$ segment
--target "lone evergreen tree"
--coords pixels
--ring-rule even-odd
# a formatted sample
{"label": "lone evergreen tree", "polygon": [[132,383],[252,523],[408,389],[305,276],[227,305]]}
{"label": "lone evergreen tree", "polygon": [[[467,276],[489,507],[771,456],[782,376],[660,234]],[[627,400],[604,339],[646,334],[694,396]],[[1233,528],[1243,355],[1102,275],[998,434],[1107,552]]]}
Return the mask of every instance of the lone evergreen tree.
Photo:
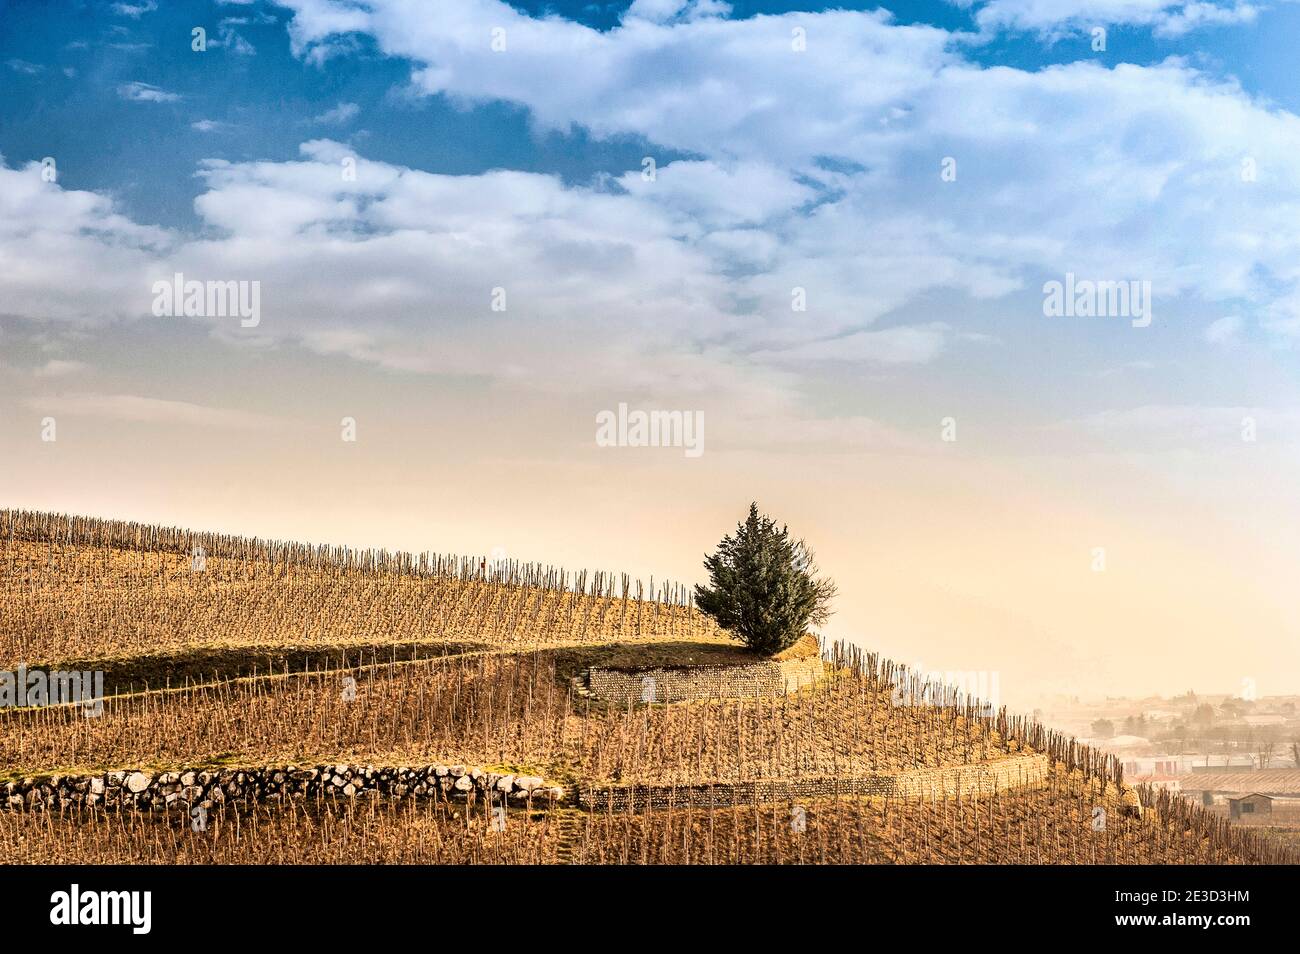
{"label": "lone evergreen tree", "polygon": [[775,521],[759,513],[756,503],[752,503],[746,521],[738,525],[735,534],[724,536],[715,553],[706,557],[704,564],[710,576],[710,586],[695,586],[695,604],[756,653],[772,655],[791,647],[803,636],[809,623],[822,625],[830,615],[830,603],[837,591],[831,579],[819,579],[814,554],[802,540],[791,539],[786,526],[777,527]]}

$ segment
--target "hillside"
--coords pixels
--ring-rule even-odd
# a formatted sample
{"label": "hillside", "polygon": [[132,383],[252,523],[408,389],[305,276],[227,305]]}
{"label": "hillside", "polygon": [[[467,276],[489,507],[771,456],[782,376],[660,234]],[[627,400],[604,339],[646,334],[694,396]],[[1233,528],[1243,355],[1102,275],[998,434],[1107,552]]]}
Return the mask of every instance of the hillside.
{"label": "hillside", "polygon": [[755,661],[693,607],[683,587],[533,565],[321,548],[43,514],[0,511],[0,669],[102,670],[107,699],[92,718],[76,704],[0,710],[0,851],[28,861],[149,862],[635,862],[1238,863],[1285,860],[1271,844],[1190,806],[1151,799],[1142,813],[1113,761],[1026,720],[950,698],[939,704],[901,705],[919,694],[899,666],[847,647],[827,647],[824,677],[793,692],[615,706],[583,689],[590,668],[730,671]]}

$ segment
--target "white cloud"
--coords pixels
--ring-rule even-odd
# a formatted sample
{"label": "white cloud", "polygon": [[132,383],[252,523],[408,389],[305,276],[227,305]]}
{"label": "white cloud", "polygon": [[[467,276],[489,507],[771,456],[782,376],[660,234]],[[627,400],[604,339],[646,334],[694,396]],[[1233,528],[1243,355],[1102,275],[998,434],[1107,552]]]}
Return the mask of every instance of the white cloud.
{"label": "white cloud", "polygon": [[248,22],[247,18],[225,18],[219,22],[217,36],[209,41],[209,46],[216,48],[223,48],[237,55],[251,56],[256,54],[256,49],[235,27]]}
{"label": "white cloud", "polygon": [[1205,340],[1213,344],[1230,344],[1236,342],[1244,324],[1240,316],[1226,316],[1215,321],[1205,329],[1204,336]]}
{"label": "white cloud", "polygon": [[16,72],[28,75],[36,75],[44,71],[44,65],[32,63],[21,59],[14,58],[6,61],[6,65],[12,70]]}
{"label": "white cloud", "polygon": [[139,19],[143,14],[152,12],[157,9],[157,4],[156,0],[143,0],[143,2],[136,4],[121,2],[114,3],[111,8],[120,15],[135,19]]}
{"label": "white cloud", "polygon": [[1172,6],[1165,17],[1156,21],[1155,28],[1156,35],[1179,36],[1203,26],[1224,26],[1255,22],[1261,6],[1243,2],[1224,4],[1192,2]]}
{"label": "white cloud", "polygon": [[[533,19],[496,0],[467,0],[435,21],[420,14],[416,6],[382,0],[364,8],[307,0],[293,0],[290,30],[295,47],[304,54],[356,31],[372,33],[385,53],[412,59],[414,88],[470,102],[504,100],[527,105],[540,126],[563,130],[576,123],[602,136],[631,132],[663,145],[707,154],[781,161],[824,155],[868,155],[879,136],[877,120],[902,96],[924,85],[940,65],[959,62],[947,49],[949,34],[935,27],[891,25],[887,11],[798,14],[733,21],[711,18],[661,24],[634,18],[605,33],[559,18]],[[493,25],[505,30],[507,53],[493,53],[488,41]],[[805,53],[792,50],[793,28],[806,28],[809,46]]]}
{"label": "white cloud", "polygon": [[24,400],[24,404],[32,410],[53,415],[83,416],[135,423],[172,423],[203,428],[245,430],[273,430],[282,424],[277,419],[261,414],[229,409],[209,407],[186,402],[122,394],[69,394],[32,397]]}
{"label": "white cloud", "polygon": [[[203,239],[134,228],[101,197],[61,190],[27,170],[0,169],[0,177],[19,177],[20,208],[0,226],[0,255],[17,266],[0,277],[0,293],[14,313],[98,322],[147,314],[151,282],[180,271],[197,279],[261,280],[263,320],[255,333],[412,371],[477,375],[498,383],[559,390],[608,387],[743,396],[788,411],[809,363],[833,360],[892,366],[902,373],[974,340],[950,305],[936,322],[932,299],[1005,301],[1037,321],[1044,273],[1152,280],[1158,315],[1172,298],[1232,299],[1271,317],[1274,332],[1290,331],[1288,301],[1300,273],[1300,120],[1177,60],[1146,67],[1075,63],[1034,71],[979,67],[962,59],[941,29],[893,25],[885,12],[802,14],[731,21],[709,16],[631,17],[605,34],[556,18],[537,20],[489,0],[469,0],[433,25],[411,5],[378,0],[364,7],[300,0],[290,29],[304,56],[352,30],[370,30],[384,52],[412,57],[414,86],[468,103],[504,98],[527,106],[541,126],[644,137],[658,165],[650,179],[639,165],[585,185],[508,169],[453,177],[372,161],[335,141],[306,142],[296,162],[204,162],[197,201]],[[493,54],[485,39],[496,22],[508,29],[509,54]],[[806,29],[808,50],[790,50],[792,27]],[[1255,182],[1239,177],[1243,153],[1257,162]],[[508,311],[491,311],[492,289],[508,295]],[[956,159],[956,181],[940,178],[944,156]],[[690,152],[689,160],[664,161],[668,149]]]}
{"label": "white cloud", "polygon": [[925,364],[933,360],[952,339],[952,329],[943,322],[920,326],[902,326],[876,331],[864,331],[796,346],[777,353],[759,353],[753,356],[773,360],[866,362],[889,365]]}
{"label": "white cloud", "polygon": [[717,16],[725,16],[731,12],[731,5],[719,0],[634,0],[623,17],[628,20],[637,19],[658,23],[670,22],[675,20],[686,21]]}
{"label": "white cloud", "polygon": [[94,322],[147,315],[147,302],[139,300],[138,285],[174,238],[163,230],[137,225],[116,211],[110,199],[96,193],[63,189],[58,184],[44,181],[41,164],[34,162],[15,170],[0,163],[0,259],[7,263],[0,271],[0,300],[6,313],[30,317]]}
{"label": "white cloud", "polygon": [[625,173],[617,181],[628,193],[685,217],[693,217],[704,230],[764,223],[775,216],[784,216],[817,197],[818,192],[809,186],[798,182],[786,170],[755,162],[734,163],[723,166],[711,161],[677,161],[653,171],[653,179],[645,169]]}
{"label": "white cloud", "polygon": [[342,125],[348,123],[359,114],[360,108],[356,103],[346,102],[340,102],[337,106],[314,117],[311,122],[319,124],[336,125]]}
{"label": "white cloud", "polygon": [[117,86],[118,96],[128,100],[142,102],[174,102],[181,99],[181,95],[165,91],[155,85],[134,81]]}
{"label": "white cloud", "polygon": [[79,373],[87,369],[88,365],[78,361],[58,359],[52,359],[33,371],[34,376],[41,378],[50,378],[67,376]]}
{"label": "white cloud", "polygon": [[1286,273],[1291,282],[1290,290],[1270,301],[1265,309],[1261,323],[1265,329],[1285,337],[1300,338],[1300,265]]}
{"label": "white cloud", "polygon": [[1205,2],[1201,0],[987,0],[954,0],[956,5],[975,9],[975,21],[986,34],[1003,30],[1033,32],[1051,36],[1088,31],[1093,28],[1117,25],[1149,27],[1158,35],[1177,36],[1203,26],[1236,24],[1252,22],[1260,10],[1256,4],[1235,0],[1228,2]]}
{"label": "white cloud", "polygon": [[[884,231],[912,246],[936,267],[886,284],[916,288],[945,284],[988,295],[1004,294],[1036,270],[1150,279],[1163,300],[1191,291],[1211,299],[1262,293],[1259,270],[1287,269],[1299,250],[1300,119],[1252,101],[1231,81],[1217,80],[1176,60],[1150,67],[1079,62],[1034,71],[974,67],[952,49],[950,33],[930,27],[893,25],[887,12],[833,12],[659,23],[633,17],[606,33],[558,18],[534,19],[494,0],[470,0],[436,24],[399,0],[377,0],[363,8],[315,0],[290,0],[294,46],[305,55],[351,31],[369,32],[384,52],[412,60],[414,88],[468,102],[506,100],[524,105],[543,128],[585,127],[598,136],[638,135],[662,146],[695,153],[721,167],[768,169],[771,183],[820,186],[826,203],[773,231],[814,271],[849,296],[863,291],[852,275],[872,268],[849,253]],[[693,202],[696,215],[708,216],[724,203],[761,202],[759,195],[730,196],[713,191],[711,203]],[[1248,185],[1236,175],[1244,153],[1269,172]],[[508,54],[494,54],[485,40],[491,23],[507,30]],[[958,180],[944,184],[938,174],[944,156],[957,160]],[[788,289],[800,276],[781,274],[781,255],[763,261]],[[794,53],[789,41],[794,28],[805,30],[808,48]],[[648,196],[655,191],[629,174],[623,184]],[[663,196],[673,184],[660,176]]]}

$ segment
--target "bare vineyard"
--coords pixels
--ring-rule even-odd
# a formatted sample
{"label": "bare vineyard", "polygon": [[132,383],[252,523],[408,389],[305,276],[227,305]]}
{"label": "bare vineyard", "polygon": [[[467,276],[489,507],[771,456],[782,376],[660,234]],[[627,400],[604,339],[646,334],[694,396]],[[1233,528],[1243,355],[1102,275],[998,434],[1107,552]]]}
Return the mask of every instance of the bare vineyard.
{"label": "bare vineyard", "polygon": [[549,566],[431,554],[389,553],[256,540],[46,514],[0,511],[0,602],[5,614],[0,634],[0,666],[35,661],[98,660],[118,656],[207,647],[261,645],[383,645],[431,642],[496,648],[552,643],[704,638],[723,641],[727,638],[691,607],[689,594],[679,584],[636,581],[609,573],[570,572]]}
{"label": "bare vineyard", "polygon": [[1230,864],[1287,861],[1283,850],[1257,842],[1239,831],[1209,827],[1170,804],[1153,808],[1145,820],[1127,816],[1113,793],[1061,772],[1041,788],[1001,793],[978,799],[903,800],[847,798],[709,809],[671,808],[640,813],[608,813],[561,810],[495,816],[486,806],[370,799],[214,811],[200,831],[184,813],[138,814],[91,811],[0,814],[0,853],[23,863],[158,864],[819,864]]}
{"label": "bare vineyard", "polygon": [[494,583],[564,591],[597,597],[643,600],[678,606],[693,606],[689,587],[667,581],[649,587],[625,574],[584,570],[573,572],[546,564],[442,554],[430,552],[418,553],[309,544],[293,541],[267,540],[170,527],[43,512],[0,510],[0,534],[11,546],[18,542],[44,544],[52,558],[56,548],[93,550],[102,557],[111,552],[179,554],[190,560],[197,552],[206,557],[231,560],[232,565],[244,568],[263,562],[284,571],[303,569],[345,574],[349,572]]}
{"label": "bare vineyard", "polygon": [[94,811],[0,816],[0,844],[24,864],[377,864],[544,864],[557,862],[556,818],[513,816],[501,832],[491,828],[491,817],[450,809],[446,804],[373,801],[340,805],[290,805],[239,810],[223,808],[213,812],[200,832],[186,814],[103,813]]}
{"label": "bare vineyard", "polygon": [[1015,724],[982,718],[960,706],[897,706],[880,665],[867,657],[841,658],[826,679],[800,693],[775,699],[740,699],[690,705],[607,708],[576,697],[559,675],[555,653],[539,650],[522,654],[466,656],[359,668],[350,677],[336,671],[256,679],[227,679],[163,692],[141,693],[105,700],[103,715],[88,719],[76,705],[0,713],[0,762],[19,775],[55,768],[169,764],[181,761],[306,762],[316,761],[435,762],[440,760],[541,766],[555,776],[593,781],[676,783],[855,775],[902,768],[953,765],[991,760],[1027,750],[1012,734]]}
{"label": "bare vineyard", "polygon": [[[570,574],[546,566],[309,546],[52,515],[0,510],[0,668],[99,661],[115,678],[96,718],[73,705],[0,710],[0,780],[123,769],[353,763],[378,765],[467,764],[540,775],[569,789],[649,785],[669,792],[666,806],[647,811],[510,810],[505,830],[498,830],[485,804],[375,798],[225,805],[197,832],[183,813],[52,809],[0,812],[0,848],[8,859],[135,863],[321,863],[375,861],[434,863],[1178,863],[1295,861],[1277,841],[1162,793],[1144,792],[1141,818],[1117,760],[1036,723],[924,681],[888,660],[840,644],[826,649],[826,678],[785,697],[614,707],[575,693],[571,680],[597,651],[625,650],[634,663],[666,648],[715,651],[729,642],[676,585],[644,587],[612,574]],[[690,807],[678,790],[771,780],[847,779],[905,770],[984,764],[1024,754],[1045,754],[1053,767],[1045,782],[975,799],[943,792],[920,799],[838,796],[788,804],[736,800],[722,808]]]}

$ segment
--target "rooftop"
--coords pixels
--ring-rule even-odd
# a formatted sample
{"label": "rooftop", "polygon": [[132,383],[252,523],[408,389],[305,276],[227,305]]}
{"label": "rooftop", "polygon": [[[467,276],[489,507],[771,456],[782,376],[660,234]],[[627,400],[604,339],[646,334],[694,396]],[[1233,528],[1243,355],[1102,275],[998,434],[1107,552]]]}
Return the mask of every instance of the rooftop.
{"label": "rooftop", "polygon": [[1244,772],[1199,773],[1182,776],[1181,787],[1183,791],[1211,791],[1237,793],[1242,794],[1291,795],[1300,797],[1300,769],[1273,769]]}

